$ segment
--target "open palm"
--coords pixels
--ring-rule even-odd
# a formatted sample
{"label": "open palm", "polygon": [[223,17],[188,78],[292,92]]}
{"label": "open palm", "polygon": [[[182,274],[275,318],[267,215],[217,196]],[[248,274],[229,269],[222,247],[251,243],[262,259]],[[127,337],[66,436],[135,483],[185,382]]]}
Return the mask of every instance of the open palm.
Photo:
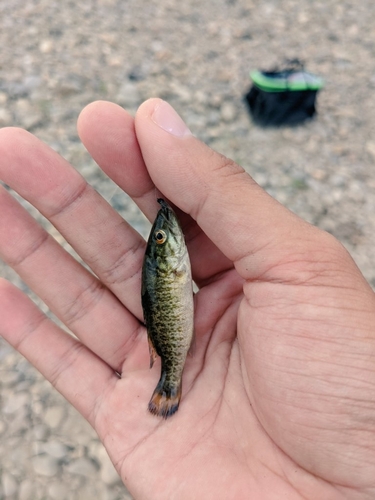
{"label": "open palm", "polygon": [[95,274],[82,267],[39,227],[4,188],[0,192],[0,253],[78,338],[71,337],[46,318],[27,297],[9,283],[0,281],[1,334],[36,366],[96,429],[121,477],[136,499],[302,499],[375,498],[375,302],[373,293],[344,249],[331,237],[297,218],[264,193],[240,167],[217,155],[190,135],[177,118],[170,127],[166,121],[171,112],[165,103],[151,99],[139,109],[135,121],[119,107],[102,101],[86,107],[79,120],[81,139],[96,161],[134,200],[152,221],[158,209],[156,189],[176,205],[188,244],[194,278],[199,288],[195,298],[195,349],[185,365],[181,406],[176,415],[166,421],[148,413],[147,404],[159,377],[160,363],[150,370],[147,341],[140,304],[140,278],[145,242],[63,159],[31,135],[18,129],[3,129],[0,134],[0,176],[51,220]]}

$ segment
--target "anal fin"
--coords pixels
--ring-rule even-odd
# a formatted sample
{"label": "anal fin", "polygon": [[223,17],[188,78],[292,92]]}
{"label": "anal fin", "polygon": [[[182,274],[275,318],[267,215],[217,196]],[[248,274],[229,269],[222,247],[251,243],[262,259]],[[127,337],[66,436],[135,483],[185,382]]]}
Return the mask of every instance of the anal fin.
{"label": "anal fin", "polygon": [[150,357],[150,369],[152,368],[155,361],[157,357],[157,354],[155,349],[149,336],[148,337],[148,341]]}

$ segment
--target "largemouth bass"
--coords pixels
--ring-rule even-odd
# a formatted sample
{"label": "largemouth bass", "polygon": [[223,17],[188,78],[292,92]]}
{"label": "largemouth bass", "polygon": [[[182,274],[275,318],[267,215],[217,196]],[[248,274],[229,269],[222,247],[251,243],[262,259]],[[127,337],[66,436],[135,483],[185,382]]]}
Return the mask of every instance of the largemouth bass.
{"label": "largemouth bass", "polygon": [[151,230],[146,249],[142,272],[142,304],[148,336],[151,369],[157,355],[161,357],[161,376],[149,403],[148,408],[151,413],[166,418],[174,414],[178,409],[181,396],[181,382],[184,365],[193,337],[193,293],[190,260],[182,231],[176,215],[170,206],[162,199],[157,199],[161,206]]}

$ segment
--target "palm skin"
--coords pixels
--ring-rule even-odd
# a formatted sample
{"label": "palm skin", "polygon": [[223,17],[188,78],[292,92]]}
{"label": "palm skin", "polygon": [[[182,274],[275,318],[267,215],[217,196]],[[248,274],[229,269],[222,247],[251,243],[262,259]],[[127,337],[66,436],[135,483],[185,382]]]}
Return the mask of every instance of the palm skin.
{"label": "palm skin", "polygon": [[160,363],[149,369],[148,347],[140,306],[140,272],[145,242],[61,159],[29,134],[11,129],[0,132],[0,177],[38,208],[57,227],[98,276],[94,277],[59,248],[2,189],[1,194],[0,253],[77,336],[79,341],[68,336],[44,317],[22,293],[4,281],[0,282],[1,334],[36,366],[96,429],[121,477],[136,499],[342,499],[369,499],[375,496],[375,305],[374,294],[347,253],[333,237],[306,224],[266,195],[240,168],[212,152],[182,129],[155,125],[162,106],[158,100],[150,100],[141,107],[134,122],[122,109],[108,103],[94,103],[84,110],[79,120],[80,137],[96,161],[135,201],[152,221],[157,211],[155,187],[177,206],[189,249],[195,281],[200,289],[195,298],[195,348],[185,367],[180,411],[166,421],[149,414],[146,406],[159,377]]}

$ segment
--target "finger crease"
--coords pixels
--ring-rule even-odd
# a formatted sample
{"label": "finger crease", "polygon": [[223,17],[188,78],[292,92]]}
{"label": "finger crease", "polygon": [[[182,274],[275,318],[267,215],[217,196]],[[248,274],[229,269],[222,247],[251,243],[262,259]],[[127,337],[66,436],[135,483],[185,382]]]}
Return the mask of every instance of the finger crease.
{"label": "finger crease", "polygon": [[12,267],[16,268],[23,264],[26,260],[36,253],[50,238],[50,235],[46,232],[42,230],[40,233],[40,237],[34,240],[31,245],[29,245],[21,255],[14,259],[7,259],[8,264]]}
{"label": "finger crease", "polygon": [[101,277],[106,284],[111,285],[121,284],[139,272],[141,268],[141,263],[143,259],[144,249],[144,244],[143,240],[139,240],[139,241],[119,256],[112,265],[101,273]]}
{"label": "finger crease", "polygon": [[102,283],[94,278],[92,280],[88,286],[80,291],[66,307],[62,315],[66,324],[70,327],[75,323],[85,317],[89,313],[91,312],[101,299],[107,289],[102,284]]}
{"label": "finger crease", "polygon": [[29,340],[29,337],[35,333],[37,333],[42,324],[46,321],[49,321],[47,317],[40,311],[37,312],[40,314],[35,315],[30,320],[26,322],[26,325],[22,333],[19,334],[16,340],[12,344],[15,349],[23,354],[23,347],[22,347],[25,342]]}
{"label": "finger crease", "polygon": [[58,384],[61,377],[64,372],[69,374],[70,369],[76,361],[82,350],[86,350],[87,349],[84,345],[77,341],[74,341],[63,354],[59,357],[59,362],[49,376],[49,380],[53,387],[58,390]]}
{"label": "finger crease", "polygon": [[65,212],[69,210],[85,196],[87,191],[91,190],[92,188],[88,183],[83,180],[82,181],[73,193],[62,202],[60,204],[55,210],[56,211],[52,211],[47,215],[50,220],[61,215]]}

